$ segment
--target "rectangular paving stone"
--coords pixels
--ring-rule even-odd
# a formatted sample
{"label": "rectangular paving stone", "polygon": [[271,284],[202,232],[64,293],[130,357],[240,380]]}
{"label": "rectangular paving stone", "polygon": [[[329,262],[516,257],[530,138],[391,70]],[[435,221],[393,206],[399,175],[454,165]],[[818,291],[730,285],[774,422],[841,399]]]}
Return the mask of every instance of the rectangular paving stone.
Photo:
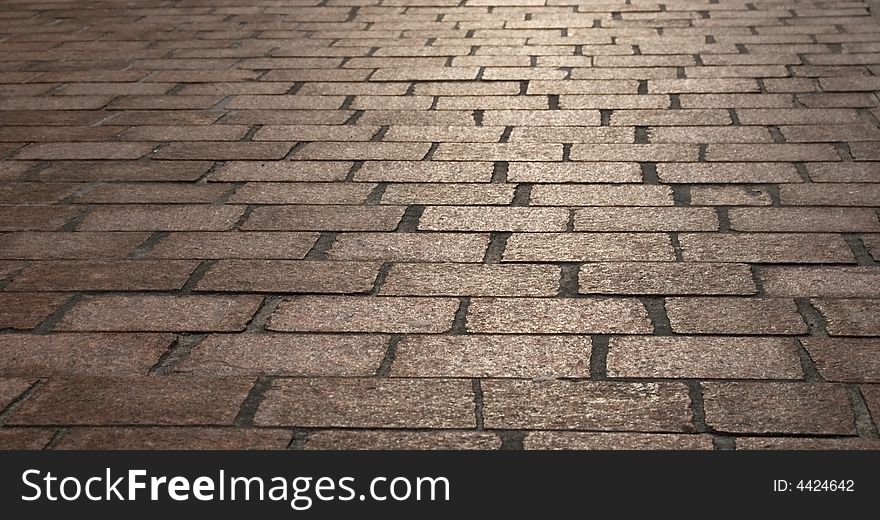
{"label": "rectangular paving stone", "polygon": [[36,292],[23,292],[13,293],[0,293],[0,328],[27,329],[36,327],[54,313],[69,299],[70,295],[58,293]]}
{"label": "rectangular paving stone", "polygon": [[115,160],[111,161],[64,161],[52,162],[35,174],[32,179],[39,181],[102,181],[106,182],[119,181],[195,181],[207,172],[213,163],[208,161],[161,161],[152,159],[148,161]]}
{"label": "rectangular paving stone", "polygon": [[493,168],[493,162],[484,162],[432,161],[367,161],[355,172],[354,179],[360,182],[430,182],[435,183],[458,182],[489,182],[492,176]]}
{"label": "rectangular paving stone", "polygon": [[433,263],[414,263],[412,264],[396,264],[392,266],[379,292],[383,295],[458,296],[552,296],[559,292],[560,269],[554,266],[534,265],[504,265]]}
{"label": "rectangular paving stone", "polygon": [[248,450],[283,450],[289,445],[292,435],[290,431],[278,429],[196,427],[101,427],[75,427],[64,434],[52,448],[62,450],[105,450],[109,449],[128,450],[218,450],[225,449]]}
{"label": "rectangular paving stone", "polygon": [[398,344],[390,376],[397,377],[563,377],[588,377],[591,348],[590,337],[579,336],[476,335],[438,336],[405,336]]}
{"label": "rectangular paving stone", "polygon": [[625,333],[633,334],[650,333],[652,329],[644,306],[635,298],[560,298],[556,299],[536,298],[476,298],[471,301],[467,318],[467,329],[472,332],[481,333],[526,334],[554,334]]}
{"label": "rectangular paving stone", "polygon": [[193,205],[102,205],[91,210],[77,227],[78,230],[87,231],[221,231],[232,229],[244,212],[244,208],[226,205],[195,204]]}
{"label": "rectangular paving stone", "polygon": [[267,231],[392,231],[396,229],[404,213],[405,208],[397,206],[369,207],[359,206],[341,206],[328,205],[324,206],[293,205],[285,206],[257,207],[240,227],[244,230]]}
{"label": "rectangular paving stone", "polygon": [[358,205],[364,203],[375,185],[366,183],[348,183],[334,182],[330,183],[316,182],[249,182],[237,189],[227,201],[231,204],[311,204],[315,205],[326,204],[347,204]]}
{"label": "rectangular paving stone", "polygon": [[683,257],[686,261],[719,262],[788,263],[853,263],[855,258],[842,236],[829,234],[773,233],[744,233],[740,234],[712,233],[679,234],[679,239]]}
{"label": "rectangular paving stone", "polygon": [[[220,141],[210,142],[173,142],[160,149],[152,156],[157,159],[174,160],[277,160],[282,158],[291,150],[292,143],[258,142],[224,142]],[[75,158],[102,158],[100,157],[70,157]],[[123,158],[138,158],[136,157],[119,157]]]}
{"label": "rectangular paving stone", "polygon": [[0,450],[41,450],[45,448],[56,434],[52,429],[32,428],[5,428],[0,431]]}
{"label": "rectangular paving stone", "polygon": [[443,184],[421,183],[388,184],[381,196],[381,204],[404,205],[509,205],[514,197],[515,185],[511,184],[492,183],[470,184],[449,183]]}
{"label": "rectangular paving stone", "polygon": [[146,253],[148,258],[185,258],[208,259],[233,258],[258,258],[303,259],[317,240],[320,234],[312,232],[245,232],[232,231],[228,232],[173,232],[164,237]]}
{"label": "rectangular paving stone", "polygon": [[127,376],[146,375],[173,343],[175,337],[170,334],[125,334],[57,333],[41,335],[12,333],[0,335],[0,369],[4,374],[28,377],[44,377],[58,375],[101,375]]}
{"label": "rectangular paving stone", "polygon": [[213,172],[210,177],[210,181],[225,182],[257,181],[266,182],[316,182],[339,181],[344,180],[353,163],[344,161],[228,161]]}
{"label": "rectangular paving stone", "polygon": [[880,441],[861,437],[740,437],[736,439],[736,450],[864,450],[877,450],[880,446]]}
{"label": "rectangular paving stone", "polygon": [[371,428],[474,428],[476,422],[474,413],[473,394],[470,381],[458,379],[340,379],[340,378],[277,379],[266,392],[256,414],[255,423],[260,426],[336,427]]}
{"label": "rectangular paving stone", "polygon": [[880,356],[880,339],[846,338],[819,338],[809,337],[800,340],[824,380],[831,382],[844,382],[875,383],[880,382],[880,364],[878,360]]}
{"label": "rectangular paving stone", "polygon": [[876,184],[858,183],[817,184],[805,183],[801,185],[788,185],[780,186],[780,200],[783,205],[805,206],[880,206],[880,185]]}
{"label": "rectangular paving stone", "polygon": [[713,382],[703,384],[706,421],[710,427],[719,431],[739,433],[786,434],[826,434],[847,435],[855,433],[855,425],[846,390],[841,386],[826,384],[790,383],[765,383]]}
{"label": "rectangular paving stone", "polygon": [[529,450],[683,450],[713,450],[713,444],[710,436],[701,434],[667,434],[647,433],[548,431],[530,431],[524,441],[524,449]]}
{"label": "rectangular paving stone", "polygon": [[4,409],[19,398],[23,394],[37,381],[33,379],[2,377],[0,380],[0,408]]}
{"label": "rectangular paving stone", "polygon": [[774,298],[695,297],[666,298],[665,306],[672,330],[677,333],[686,334],[715,334],[784,335],[803,334],[807,332],[807,326],[792,299]]}
{"label": "rectangular paving stone", "polygon": [[442,333],[450,330],[459,301],[453,298],[383,297],[304,296],[282,301],[270,317],[267,326],[268,330],[298,332],[377,332],[400,333]]}
{"label": "rectangular paving stone", "polygon": [[851,182],[855,183],[868,182],[874,182],[878,180],[878,171],[876,163],[819,163],[807,163],[806,168],[809,176],[812,181],[821,183],[828,182]]}
{"label": "rectangular paving stone", "polygon": [[61,229],[72,219],[81,214],[82,209],[70,206],[46,205],[8,206],[3,207],[3,212],[0,216],[0,231],[56,231]]}
{"label": "rectangular paving stone", "polygon": [[487,161],[560,161],[563,157],[563,149],[561,144],[527,143],[440,143],[432,158],[438,160],[457,161],[464,160]]}
{"label": "rectangular paving stone", "polygon": [[773,296],[849,298],[858,297],[880,297],[880,270],[876,267],[789,267],[767,267],[760,270],[760,277],[766,294]]}
{"label": "rectangular paving stone", "polygon": [[573,144],[571,151],[571,161],[626,161],[649,162],[696,162],[699,154],[697,146],[684,144]]}
{"label": "rectangular paving stone", "polygon": [[782,162],[807,161],[835,161],[841,159],[833,145],[817,143],[810,144],[750,144],[746,146],[741,144],[709,144],[706,153],[706,161],[713,162],[748,161],[764,162],[770,159]]}
{"label": "rectangular paving stone", "polygon": [[648,232],[655,231],[718,231],[718,218],[716,212],[708,208],[660,207],[587,207],[575,210],[574,223],[574,231]]}
{"label": "rectangular paving stone", "polygon": [[674,251],[668,235],[659,233],[514,233],[507,241],[503,256],[504,262],[545,262],[549,261],[564,262],[626,261],[675,261]]}
{"label": "rectangular paving stone", "polygon": [[595,163],[571,162],[511,162],[508,167],[507,176],[508,182],[545,183],[632,183],[641,182],[642,175],[638,164],[633,162],[599,162]]}
{"label": "rectangular paving stone", "polygon": [[253,378],[199,378],[175,376],[127,378],[91,377],[48,380],[10,416],[8,423],[16,425],[181,425],[232,425],[241,405],[254,383]]}
{"label": "rectangular paving stone", "polygon": [[228,191],[230,187],[219,184],[146,183],[145,183],[117,183],[94,187],[82,195],[76,196],[72,202],[79,204],[185,204],[211,203],[217,200]]}
{"label": "rectangular paving stone", "polygon": [[425,209],[419,221],[418,229],[432,231],[521,231],[525,232],[564,231],[568,218],[568,211],[560,208],[502,207],[494,206],[430,206]]}
{"label": "rectangular paving stone", "polygon": [[814,299],[810,301],[820,312],[824,316],[828,333],[833,336],[880,336],[880,299]]}
{"label": "rectangular paving stone", "polygon": [[151,152],[155,147],[154,143],[126,142],[106,142],[92,143],[61,142],[57,143],[35,143],[27,145],[16,155],[16,159],[21,160],[35,159],[40,160],[85,160],[104,159],[108,160],[137,159]]}
{"label": "rectangular paving stone", "polygon": [[612,185],[598,184],[594,185],[580,184],[537,184],[531,189],[530,203],[539,206],[670,206],[674,204],[672,190],[667,186],[635,185]]}
{"label": "rectangular paving stone", "polygon": [[551,381],[540,382],[504,379],[491,379],[483,382],[484,404],[484,420],[487,428],[511,429],[555,429],[572,430],[682,432],[692,431],[690,404],[687,388],[683,384],[671,382],[655,383],[638,383]]}
{"label": "rectangular paving stone", "polygon": [[698,163],[694,164],[672,163],[662,163],[657,165],[657,173],[662,182],[675,183],[794,183],[802,181],[794,165],[787,163],[759,163],[727,162],[725,163]]}
{"label": "rectangular paving stone", "polygon": [[331,247],[326,253],[328,258],[334,260],[362,260],[448,262],[481,262],[489,243],[489,236],[484,233],[345,233],[339,234]]}
{"label": "rectangular paving stone", "polygon": [[297,160],[421,160],[427,153],[431,146],[429,143],[394,143],[372,142],[323,142],[321,143],[307,143],[293,153],[291,158]]}
{"label": "rectangular paving stone", "polygon": [[13,259],[73,259],[122,258],[150,237],[150,233],[98,232],[21,232],[0,234],[0,258]]}
{"label": "rectangular paving stone", "polygon": [[65,315],[54,329],[62,331],[123,331],[127,332],[202,331],[242,331],[263,300],[257,295],[225,296],[193,295],[154,295],[128,294],[124,295],[105,295],[83,296]]}
{"label": "rectangular paving stone", "polygon": [[177,368],[178,372],[207,376],[262,375],[319,377],[324,376],[370,376],[375,374],[386,352],[389,337],[382,335],[339,335],[323,334],[319,335],[266,333],[258,334],[212,334],[198,344]]}
{"label": "rectangular paving stone", "polygon": [[716,294],[747,295],[756,294],[756,289],[749,266],[743,264],[725,263],[644,262],[617,262],[613,263],[591,263],[583,265],[579,272],[579,294],[617,294],[636,295],[659,294],[688,294],[705,295]]}
{"label": "rectangular paving stone", "polygon": [[607,360],[608,377],[617,378],[653,378],[726,379],[803,379],[803,374],[797,348],[793,339],[783,338],[769,338],[706,336],[701,337],[614,336],[610,339]]}
{"label": "rectangular paving stone", "polygon": [[304,449],[309,450],[418,450],[492,450],[500,448],[501,442],[499,437],[490,432],[436,430],[430,431],[381,430],[377,431],[363,430],[323,430],[311,433],[305,442]]}
{"label": "rectangular paving stone", "polygon": [[222,259],[211,266],[195,287],[196,291],[298,293],[335,293],[352,294],[369,292],[379,271],[380,264],[376,262],[333,262],[271,259],[266,260]]}
{"label": "rectangular paving stone", "polygon": [[780,232],[784,231],[817,232],[843,232],[880,231],[880,221],[875,213],[868,209],[858,208],[823,207],[797,208],[787,207],[783,208],[730,208],[729,215],[732,229],[739,231],[767,231]]}
{"label": "rectangular paving stone", "polygon": [[137,260],[93,261],[73,260],[71,261],[45,261],[32,263],[15,277],[5,290],[10,291],[128,291],[151,290],[173,290],[181,288],[198,265],[197,261],[163,261]]}

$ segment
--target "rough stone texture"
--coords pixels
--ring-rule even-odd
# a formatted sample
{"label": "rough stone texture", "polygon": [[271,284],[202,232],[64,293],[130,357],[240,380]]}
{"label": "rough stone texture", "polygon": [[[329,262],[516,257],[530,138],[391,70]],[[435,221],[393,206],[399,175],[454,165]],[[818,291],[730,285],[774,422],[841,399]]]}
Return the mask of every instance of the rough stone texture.
{"label": "rough stone texture", "polygon": [[606,299],[590,298],[578,299],[574,298],[554,299],[524,298],[480,298],[472,300],[467,318],[468,331],[476,332],[513,334],[546,333],[578,334],[587,333],[621,333],[638,334],[651,332],[650,323],[643,305],[637,299],[627,298]]}
{"label": "rough stone texture", "polygon": [[390,270],[380,291],[382,295],[455,296],[552,296],[559,291],[560,268],[554,266],[532,265],[436,264],[422,263],[420,264],[395,264]]}
{"label": "rough stone texture", "polygon": [[408,333],[440,333],[448,331],[452,326],[453,317],[460,302],[452,298],[384,297],[335,297],[306,296],[283,301],[271,316],[267,325],[270,330],[312,332],[385,332]]}
{"label": "rough stone texture", "polygon": [[535,431],[528,434],[524,442],[525,449],[532,450],[709,450],[713,449],[712,439],[709,435],[677,434],[626,433],[572,432],[552,431]]}
{"label": "rough stone texture", "polygon": [[616,262],[618,263],[593,263],[584,265],[579,274],[579,292],[583,294],[665,294],[669,295],[682,294],[737,294],[746,295],[755,294],[756,289],[748,266],[742,264],[662,262],[642,263]]}
{"label": "rough stone texture", "polygon": [[727,297],[709,298],[697,297],[693,298],[666,298],[666,308],[672,330],[679,333],[716,334],[802,334],[807,332],[807,325],[801,317],[793,300],[780,298],[768,298],[752,299]]}
{"label": "rough stone texture", "polygon": [[829,333],[834,336],[880,336],[880,300],[876,299],[815,299],[811,302],[822,314],[827,322],[826,326]]}
{"label": "rough stone texture", "polygon": [[292,437],[292,432],[278,429],[249,429],[193,427],[168,427],[164,428],[150,427],[137,428],[115,427],[96,428],[76,427],[65,433],[53,448],[61,450],[97,450],[104,449],[139,450],[281,450],[286,448]]}
{"label": "rough stone texture", "polygon": [[844,338],[805,338],[800,340],[815,364],[817,369],[826,381],[876,383],[880,382],[880,339]]}

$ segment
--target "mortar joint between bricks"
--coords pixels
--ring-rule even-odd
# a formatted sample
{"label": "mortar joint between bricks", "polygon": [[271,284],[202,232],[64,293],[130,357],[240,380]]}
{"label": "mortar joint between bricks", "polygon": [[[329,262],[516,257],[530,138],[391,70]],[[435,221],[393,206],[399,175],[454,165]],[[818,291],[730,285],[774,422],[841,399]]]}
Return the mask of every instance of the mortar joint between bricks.
{"label": "mortar joint between bricks", "polygon": [[523,431],[509,430],[495,432],[501,442],[499,449],[506,451],[510,450],[515,451],[519,451],[524,450],[524,443],[527,433]]}
{"label": "mortar joint between bricks", "polygon": [[474,408],[475,424],[476,430],[480,431],[484,430],[484,397],[481,382],[481,380],[477,378],[472,380],[472,388],[474,395]]}
{"label": "mortar joint between bricks", "polygon": [[374,296],[379,294],[382,286],[384,283],[393,265],[393,262],[383,262],[378,271],[375,279],[370,291],[370,294]]}
{"label": "mortar joint between bricks", "polygon": [[239,411],[233,422],[236,427],[253,427],[256,414],[259,407],[266,393],[271,387],[272,381],[269,377],[263,376],[259,376],[243,402],[241,403]]}
{"label": "mortar joint between bricks", "polygon": [[590,380],[604,380],[608,379],[608,374],[607,359],[610,348],[610,335],[596,334],[591,336],[591,349],[589,369]]}
{"label": "mortar joint between bricks", "polygon": [[871,414],[860,388],[856,383],[847,383],[845,386],[847,390],[850,403],[854,418],[854,424],[856,431],[860,437],[875,439],[880,439],[880,432],[878,432],[878,424],[877,420],[872,418]]}
{"label": "mortar joint between bricks", "polygon": [[449,333],[452,335],[462,335],[467,334],[467,318],[468,312],[471,302],[471,297],[461,297],[459,300],[459,306],[454,314],[453,323]]}
{"label": "mortar joint between bricks", "polygon": [[332,247],[337,238],[338,232],[321,232],[318,238],[311,248],[304,257],[305,260],[327,260],[327,253]]}
{"label": "mortar joint between bricks", "polygon": [[58,308],[44,320],[33,329],[33,333],[42,335],[50,333],[67,312],[79,302],[82,297],[82,293],[74,293]]}
{"label": "mortar joint between bricks", "polygon": [[826,319],[816,307],[815,308],[809,298],[805,297],[796,297],[794,299],[797,309],[808,328],[808,333],[813,336],[824,337],[828,336]]}
{"label": "mortar joint between bricks", "polygon": [[880,266],[880,262],[875,259],[865,245],[861,234],[844,233],[843,236],[859,266],[868,266],[875,267]]}
{"label": "mortar joint between bricks", "polygon": [[674,335],[665,307],[665,300],[661,297],[641,297],[640,300],[645,308],[649,319],[654,329],[654,334],[658,336],[667,336]]}
{"label": "mortar joint between bricks", "polygon": [[425,205],[411,205],[406,208],[402,217],[395,231],[398,232],[414,232],[418,231],[419,221],[425,209]]}
{"label": "mortar joint between bricks", "polygon": [[506,244],[513,232],[500,232],[496,231],[490,233],[489,239],[489,243],[483,257],[483,263],[490,264],[500,263],[503,258],[503,255],[506,248]]}
{"label": "mortar joint between bricks", "polygon": [[62,427],[57,429],[53,432],[52,436],[47,443],[43,446],[42,450],[52,450],[56,448],[60,441],[71,429],[67,427]]}
{"label": "mortar joint between bricks", "polygon": [[824,382],[824,380],[809,352],[804,346],[801,338],[795,338],[794,341],[796,350],[798,355],[801,368],[804,374],[804,381],[808,383],[815,383]]}
{"label": "mortar joint between bricks", "polygon": [[692,421],[695,432],[700,433],[707,433],[711,431],[706,421],[704,397],[703,398],[702,388],[699,382],[695,380],[684,380],[683,382],[687,387],[691,403]]}
{"label": "mortar joint between bricks", "polygon": [[308,441],[311,431],[303,429],[295,429],[292,436],[290,441],[287,446],[286,450],[304,450]]}
{"label": "mortar joint between bricks", "polygon": [[731,436],[713,433],[712,438],[713,449],[719,451],[723,451],[736,450],[735,438]]}
{"label": "mortar joint between bricks", "polygon": [[277,295],[266,295],[263,299],[259,307],[247,324],[245,330],[250,333],[261,332],[265,332],[269,319],[282,300],[282,297]]}
{"label": "mortar joint between bricks", "polygon": [[170,234],[166,231],[155,231],[142,243],[126,256],[127,259],[142,259],[162,240]]}
{"label": "mortar joint between bricks", "polygon": [[393,363],[395,360],[398,346],[403,337],[403,334],[392,334],[389,339],[383,359],[381,360],[376,372],[376,377],[380,377],[385,378],[389,377]]}
{"label": "mortar joint between bricks", "polygon": [[558,297],[579,297],[579,272],[582,264],[574,262],[565,262],[560,265],[560,276]]}
{"label": "mortar joint between bricks", "polygon": [[518,207],[524,207],[529,205],[531,193],[533,185],[530,183],[519,183],[515,189],[513,198],[511,202],[511,206]]}
{"label": "mortar joint between bricks", "polygon": [[185,283],[180,289],[180,294],[190,294],[205,275],[217,261],[216,259],[208,259],[206,260],[202,260],[198,266],[193,270]]}
{"label": "mortar joint between bricks", "polygon": [[190,353],[193,349],[207,337],[207,334],[196,334],[180,333],[174,340],[167,350],[161,355],[159,359],[149,370],[149,374],[153,375],[160,374],[162,375],[172,373],[176,368]]}
{"label": "mortar joint between bricks", "polygon": [[28,398],[36,392],[38,388],[44,384],[44,379],[38,379],[33,383],[27,389],[17,396],[6,406],[0,410],[0,426],[3,426],[8,419],[16,409],[20,407]]}
{"label": "mortar joint between bricks", "polygon": [[763,284],[762,273],[763,269],[762,266],[752,264],[748,267],[750,267],[750,274],[755,287],[756,292],[755,295],[759,297],[766,296],[766,292]]}
{"label": "mortar joint between bricks", "polygon": [[680,243],[679,232],[670,232],[670,242],[673,248],[675,258],[676,262],[684,262],[683,254],[683,250]]}
{"label": "mortar joint between bricks", "polygon": [[242,214],[233,226],[232,229],[234,231],[239,231],[244,224],[250,217],[257,206],[249,204],[245,206],[245,208]]}

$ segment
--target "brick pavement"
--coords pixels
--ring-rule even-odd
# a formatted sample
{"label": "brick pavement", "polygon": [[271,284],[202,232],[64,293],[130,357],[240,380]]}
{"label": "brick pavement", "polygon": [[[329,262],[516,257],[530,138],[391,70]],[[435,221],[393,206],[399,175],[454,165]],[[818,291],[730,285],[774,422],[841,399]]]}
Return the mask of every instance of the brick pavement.
{"label": "brick pavement", "polygon": [[880,99],[880,25],[865,1],[733,0],[146,0],[142,2],[6,0],[0,10],[0,446],[6,448],[460,448],[503,449],[596,448],[744,449],[880,448]]}

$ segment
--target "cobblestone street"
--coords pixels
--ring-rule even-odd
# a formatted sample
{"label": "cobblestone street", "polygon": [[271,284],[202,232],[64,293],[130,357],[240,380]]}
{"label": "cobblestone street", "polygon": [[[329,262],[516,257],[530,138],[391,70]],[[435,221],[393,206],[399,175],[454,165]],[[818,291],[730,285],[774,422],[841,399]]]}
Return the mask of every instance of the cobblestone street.
{"label": "cobblestone street", "polygon": [[720,0],[5,0],[0,9],[0,447],[8,449],[180,448],[185,449],[880,449],[880,11],[871,1]]}

